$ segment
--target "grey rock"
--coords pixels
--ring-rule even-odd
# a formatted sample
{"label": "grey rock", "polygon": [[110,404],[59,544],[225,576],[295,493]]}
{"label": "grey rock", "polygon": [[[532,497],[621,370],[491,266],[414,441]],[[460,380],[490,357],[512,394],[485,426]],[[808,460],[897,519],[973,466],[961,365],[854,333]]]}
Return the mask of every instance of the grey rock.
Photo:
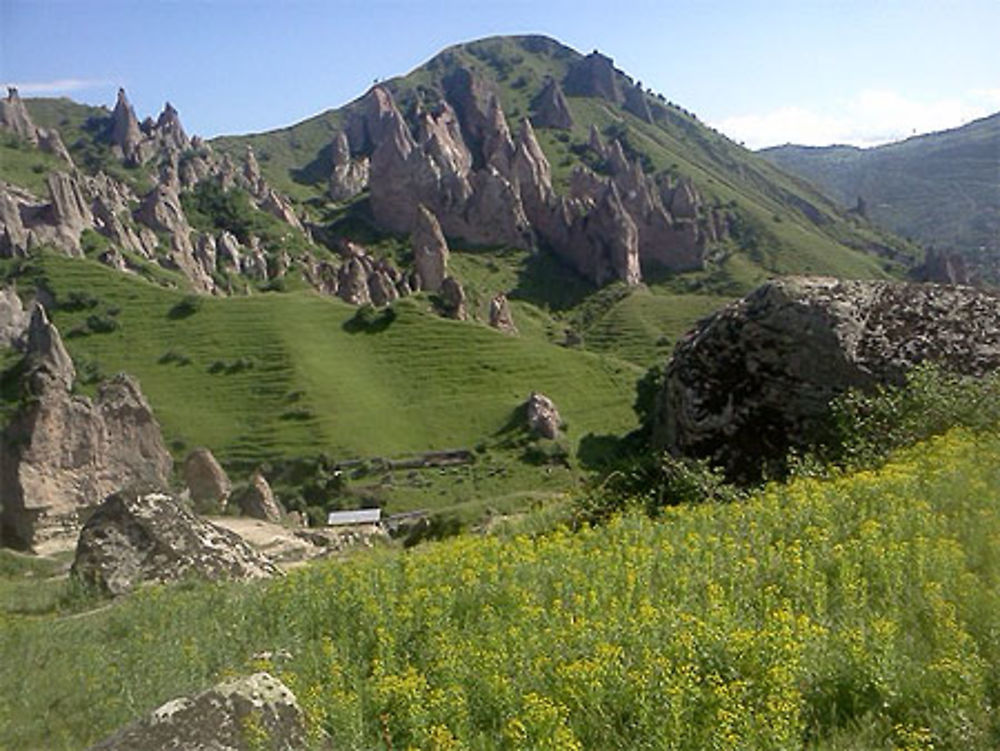
{"label": "grey rock", "polygon": [[282,511],[265,477],[259,472],[255,472],[250,479],[249,485],[235,500],[243,515],[276,523],[280,522],[283,516]]}
{"label": "grey rock", "polygon": [[702,322],[678,344],[667,367],[665,385],[658,397],[653,424],[653,444],[682,455],[706,458],[724,468],[732,479],[758,479],[762,463],[780,462],[790,447],[805,447],[826,413],[831,399],[849,388],[901,383],[907,371],[918,362],[933,361],[954,372],[977,376],[1000,368],[1000,296],[968,287],[891,282],[855,281],[805,277],[771,281]]}
{"label": "grey rock", "polygon": [[525,405],[528,427],[535,434],[548,439],[554,439],[558,437],[562,422],[557,407],[551,399],[543,394],[532,391]]}
{"label": "grey rock", "polygon": [[21,215],[20,204],[6,191],[0,191],[0,258],[22,257],[26,255],[29,247],[29,233],[23,222]]}
{"label": "grey rock", "polygon": [[467,317],[465,292],[461,284],[452,277],[448,276],[443,281],[440,290],[440,295],[445,315],[450,318],[458,320],[465,320]]}
{"label": "grey rock", "polygon": [[14,288],[0,288],[0,349],[5,348],[21,349],[25,343],[25,337],[29,323],[29,317],[22,304],[19,296]]}
{"label": "grey rock", "polygon": [[228,476],[209,449],[202,447],[191,451],[185,460],[183,470],[184,481],[190,492],[191,499],[198,513],[216,513],[225,508],[232,490],[232,484]]}
{"label": "grey rock", "polygon": [[[0,437],[0,497],[4,500],[0,528],[3,544],[29,550],[43,541],[64,535],[77,535],[81,515],[116,489],[135,484],[153,488],[166,488],[173,464],[157,422],[136,381],[123,374],[101,384],[95,400],[70,394],[63,376],[38,379],[29,354],[29,376],[25,386],[32,389],[32,398],[24,401]],[[60,355],[48,355],[43,360],[60,360]],[[59,351],[59,346],[49,345],[49,351]]]}
{"label": "grey rock", "polygon": [[111,142],[126,163],[137,165],[142,162],[142,156],[140,152],[140,145],[143,137],[138,120],[124,90],[120,88],[118,92],[116,104],[112,114],[111,126],[109,135]]}
{"label": "grey rock", "polygon": [[256,551],[238,535],[197,517],[171,496],[163,493],[139,493],[126,490],[112,493],[93,511],[81,530],[71,571],[74,577],[112,595],[124,595],[145,582],[172,582],[194,577],[209,579],[251,579],[273,576],[279,571],[271,561]]}
{"label": "grey rock", "polygon": [[624,99],[623,108],[640,119],[648,123],[653,123],[653,117],[644,91],[640,82],[637,82],[635,86],[627,87],[624,92]]}
{"label": "grey rock", "polygon": [[541,90],[532,101],[532,119],[535,125],[542,127],[561,129],[571,129],[573,125],[573,119],[563,91],[556,79],[548,77]]}
{"label": "grey rock", "polygon": [[80,254],[79,238],[82,231],[93,226],[94,222],[89,200],[85,196],[80,182],[76,176],[63,172],[51,172],[46,178],[51,200],[51,211],[56,233],[62,246],[73,254]]}
{"label": "grey rock", "polygon": [[0,101],[0,126],[33,144],[38,144],[38,129],[33,122],[27,109],[20,97],[16,87],[8,87],[8,96]]}
{"label": "grey rock", "polygon": [[[90,751],[225,751],[247,751],[264,747],[270,751],[299,751],[306,747],[307,738],[304,716],[293,693],[281,681],[267,673],[261,672],[246,677],[227,680],[207,691],[193,696],[176,698],[92,747]],[[256,745],[246,732],[247,725],[252,721],[268,739],[263,747]]]}
{"label": "grey rock", "polygon": [[369,178],[369,162],[367,157],[353,160],[347,136],[343,131],[338,131],[333,140],[332,147],[332,169],[328,185],[328,194],[333,201],[345,201],[359,194],[367,187]]}
{"label": "grey rock", "polygon": [[613,60],[595,51],[572,64],[563,82],[563,88],[566,94],[573,96],[598,97],[619,105],[624,100],[618,71],[614,67]]}
{"label": "grey rock", "polygon": [[435,292],[439,290],[446,275],[449,252],[448,246],[436,217],[424,205],[418,207],[416,226],[411,236],[411,246],[414,257],[415,270],[421,278],[422,289]]}
{"label": "grey rock", "polygon": [[517,329],[514,323],[508,299],[503,293],[499,293],[491,299],[489,311],[489,325],[505,333],[513,334],[517,334]]}
{"label": "grey rock", "polygon": [[26,335],[26,375],[34,391],[41,392],[51,384],[67,391],[71,389],[76,375],[72,359],[65,348],[58,330],[49,320],[45,308],[36,301],[31,308]]}

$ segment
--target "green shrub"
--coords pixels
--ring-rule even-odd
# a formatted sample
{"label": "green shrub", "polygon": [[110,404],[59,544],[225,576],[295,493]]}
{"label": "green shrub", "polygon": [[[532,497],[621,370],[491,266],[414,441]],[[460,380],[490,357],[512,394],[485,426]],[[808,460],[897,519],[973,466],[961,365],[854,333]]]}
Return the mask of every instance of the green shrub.
{"label": "green shrub", "polygon": [[202,298],[196,295],[188,295],[169,309],[167,316],[171,319],[181,319],[186,318],[196,313],[202,307]]}
{"label": "green shrub", "polygon": [[799,472],[813,473],[827,465],[858,467],[878,465],[895,449],[911,445],[959,426],[981,431],[1000,429],[1000,372],[980,378],[960,376],[929,362],[911,369],[903,386],[883,385],[873,391],[851,390],[837,398],[831,404],[829,421],[805,457],[793,457],[792,463]]}

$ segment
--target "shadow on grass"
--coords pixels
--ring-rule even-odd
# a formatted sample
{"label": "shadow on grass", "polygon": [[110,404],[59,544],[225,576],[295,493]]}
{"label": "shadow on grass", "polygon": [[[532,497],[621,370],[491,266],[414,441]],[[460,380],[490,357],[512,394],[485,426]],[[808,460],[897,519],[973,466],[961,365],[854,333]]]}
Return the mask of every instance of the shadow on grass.
{"label": "shadow on grass", "polygon": [[375,334],[386,330],[397,319],[397,312],[391,307],[386,307],[380,310],[367,303],[359,308],[353,317],[343,323],[342,327],[345,332],[352,334],[364,333],[369,334]]}

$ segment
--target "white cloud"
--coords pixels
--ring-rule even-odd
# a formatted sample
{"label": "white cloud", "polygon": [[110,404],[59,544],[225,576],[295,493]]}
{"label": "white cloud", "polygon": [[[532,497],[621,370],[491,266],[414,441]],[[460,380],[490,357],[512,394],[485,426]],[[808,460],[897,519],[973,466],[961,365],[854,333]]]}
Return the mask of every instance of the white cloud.
{"label": "white cloud", "polygon": [[795,106],[782,107],[768,112],[726,117],[712,124],[719,130],[753,149],[788,143],[819,146],[834,144],[847,144],[866,147],[903,139],[912,135],[957,127],[977,118],[988,115],[1000,109],[1000,89],[976,89],[951,97],[934,100],[910,98],[894,90],[866,89],[845,101],[837,102],[832,108],[812,109]]}
{"label": "white cloud", "polygon": [[40,82],[13,82],[5,84],[6,87],[16,87],[21,95],[30,95],[64,93],[95,88],[110,85],[108,81],[89,79],[66,78]]}

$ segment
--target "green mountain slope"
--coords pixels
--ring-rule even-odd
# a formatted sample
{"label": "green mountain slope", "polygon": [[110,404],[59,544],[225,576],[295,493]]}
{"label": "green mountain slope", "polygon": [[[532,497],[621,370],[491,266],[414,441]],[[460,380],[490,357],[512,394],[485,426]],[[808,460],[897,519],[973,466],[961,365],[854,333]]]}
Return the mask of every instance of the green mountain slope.
{"label": "green mountain slope", "polygon": [[[692,179],[708,204],[730,207],[742,218],[742,234],[735,242],[750,262],[733,264],[732,274],[741,290],[770,274],[825,273],[851,277],[883,276],[901,271],[901,265],[884,256],[905,258],[917,251],[861,222],[853,221],[818,191],[699,122],[694,115],[649,92],[640,95],[652,114],[649,122],[625,110],[620,104],[594,96],[567,96],[574,123],[571,129],[536,128],[537,136],[553,169],[556,187],[565,189],[572,167],[586,163],[590,127],[595,126],[606,136],[618,137],[628,154],[641,159],[647,171]],[[562,81],[583,56],[553,40],[537,36],[490,38],[450,47],[410,73],[381,83],[392,92],[403,113],[411,112],[418,103],[428,104],[441,100],[449,78],[461,67],[472,71],[497,93],[511,129],[532,112],[532,102],[548,77]],[[338,109],[331,110],[289,128],[259,134],[214,139],[213,146],[236,157],[252,144],[266,176],[274,185],[301,200],[320,204],[331,165],[330,140],[362,102],[358,100]],[[620,71],[616,73],[621,88],[631,88],[635,83]]]}
{"label": "green mountain slope", "polygon": [[893,231],[940,249],[1000,255],[1000,117],[999,113],[955,129],[914,137],[901,142],[868,149],[840,146],[818,148],[789,145],[762,150],[760,155],[784,169],[807,179],[844,206],[853,206],[860,196],[864,201],[868,215],[875,221]]}

